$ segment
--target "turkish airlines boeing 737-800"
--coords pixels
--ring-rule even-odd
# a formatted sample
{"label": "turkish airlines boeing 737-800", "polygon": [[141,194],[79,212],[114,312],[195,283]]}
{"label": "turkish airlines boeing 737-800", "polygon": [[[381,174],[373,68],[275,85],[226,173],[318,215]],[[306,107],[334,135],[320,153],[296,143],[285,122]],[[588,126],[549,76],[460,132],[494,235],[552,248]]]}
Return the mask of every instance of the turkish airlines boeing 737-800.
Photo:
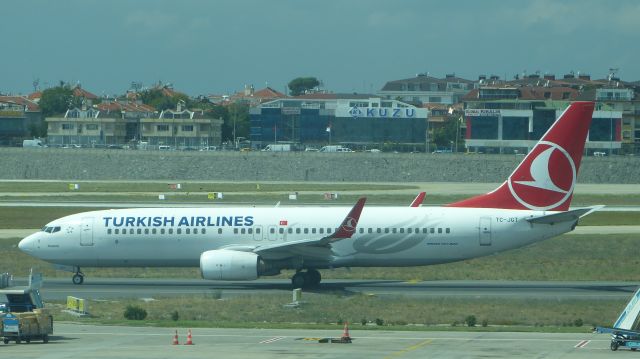
{"label": "turkish airlines boeing 737-800", "polygon": [[33,256],[66,267],[74,272],[73,283],[80,284],[84,281],[80,267],[155,267],[200,266],[203,278],[213,280],[253,280],[259,277],[278,274],[282,269],[296,269],[292,282],[294,287],[319,285],[321,278],[318,269],[345,267],[417,266],[465,260],[523,246],[574,230],[579,218],[598,208],[569,209],[594,106],[592,102],[573,102],[563,113],[504,183],[492,192],[441,207],[381,207],[365,207],[365,198],[360,199],[353,208],[320,207],[234,208],[147,208],[94,211],[76,214],[52,221],[40,231],[23,239],[18,245],[21,250]]}

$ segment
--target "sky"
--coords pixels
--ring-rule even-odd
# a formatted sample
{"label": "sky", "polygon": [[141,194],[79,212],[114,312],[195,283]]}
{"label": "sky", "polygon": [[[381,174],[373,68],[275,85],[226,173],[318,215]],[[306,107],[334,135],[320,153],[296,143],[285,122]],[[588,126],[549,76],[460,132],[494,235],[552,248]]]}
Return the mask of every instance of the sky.
{"label": "sky", "polygon": [[52,87],[62,81],[80,85],[96,95],[123,94],[134,81],[150,87],[159,81],[173,84],[175,89],[193,96],[232,93],[252,84],[257,90],[269,86],[283,93],[289,80],[302,76],[313,76],[321,80],[326,89],[335,92],[375,93],[388,81],[410,78],[422,72],[439,78],[452,73],[462,78],[475,79],[482,74],[511,79],[516,74],[541,72],[560,76],[571,71],[589,74],[594,78],[606,78],[610,68],[616,68],[623,81],[640,81],[640,1],[630,0],[542,0],[534,1],[512,0],[229,0],[3,0],[0,33],[3,39],[0,52],[0,93],[27,94],[33,91],[33,82],[38,79],[40,88]]}

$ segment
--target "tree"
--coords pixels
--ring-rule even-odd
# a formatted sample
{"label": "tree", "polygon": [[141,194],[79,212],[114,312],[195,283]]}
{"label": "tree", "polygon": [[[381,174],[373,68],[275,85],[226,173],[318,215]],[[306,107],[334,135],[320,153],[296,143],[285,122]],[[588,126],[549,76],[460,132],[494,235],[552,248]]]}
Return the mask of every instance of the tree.
{"label": "tree", "polygon": [[[459,129],[458,118],[453,117],[449,117],[442,125],[438,127],[433,130],[433,136],[432,141],[437,147],[442,148],[452,148],[456,141],[456,137],[458,133]],[[459,144],[461,143],[459,140]]]}
{"label": "tree", "polygon": [[[243,137],[248,139],[249,135],[250,120],[249,119],[249,107],[248,103],[236,102],[227,106],[227,116],[224,120],[222,131],[223,140],[232,140],[239,137]],[[234,121],[235,122],[235,138],[234,136]]]}
{"label": "tree", "polygon": [[305,93],[305,91],[312,89],[320,85],[320,83],[317,78],[313,77],[299,77],[294,79],[288,83],[288,87],[290,91],[290,96],[297,96]]}
{"label": "tree", "polygon": [[50,88],[43,91],[39,104],[44,118],[54,115],[60,115],[65,113],[68,109],[81,106],[80,99],[74,97],[72,89],[67,85],[62,84],[56,87]]}
{"label": "tree", "polygon": [[151,106],[155,108],[159,111],[170,109],[175,109],[179,101],[182,100],[185,102],[187,108],[192,107],[192,101],[186,94],[178,93],[173,96],[168,96],[163,93],[162,89],[154,88],[142,92],[140,96],[143,103]]}

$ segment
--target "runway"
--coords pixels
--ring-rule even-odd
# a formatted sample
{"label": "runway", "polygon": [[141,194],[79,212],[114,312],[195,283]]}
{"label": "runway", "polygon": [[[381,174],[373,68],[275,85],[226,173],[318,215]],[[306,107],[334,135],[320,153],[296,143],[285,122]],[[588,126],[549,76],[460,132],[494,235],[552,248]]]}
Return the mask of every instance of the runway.
{"label": "runway", "polygon": [[[320,288],[304,290],[316,293],[335,293],[354,294],[359,293],[380,296],[401,296],[419,298],[490,298],[531,299],[573,299],[577,300],[628,299],[640,284],[633,282],[567,282],[545,281],[431,281],[413,282],[386,280],[324,280]],[[145,298],[216,294],[224,298],[249,294],[266,293],[291,293],[290,281],[286,279],[268,279],[244,282],[232,282],[210,281],[199,279],[111,279],[86,277],[83,285],[73,285],[70,278],[45,278],[42,294],[45,300],[65,300],[68,295],[94,300],[118,298]],[[24,277],[15,280],[15,285],[27,285]]]}
{"label": "runway", "polygon": [[[33,342],[29,344],[0,344],[0,353],[9,358],[40,358],[57,359],[96,358],[100,359],[123,358],[239,358],[317,358],[465,358],[481,357],[502,358],[598,358],[611,354],[609,347],[610,340],[608,335],[577,333],[515,333],[483,332],[476,330],[464,332],[434,332],[363,330],[361,325],[351,325],[350,334],[353,339],[353,344],[319,344],[316,338],[341,337],[342,327],[337,324],[335,330],[283,329],[238,329],[192,328],[194,345],[185,346],[187,328],[178,328],[180,345],[171,345],[175,328],[107,326],[80,325],[72,323],[56,323],[53,336],[48,344]],[[632,354],[628,352],[615,355]]]}

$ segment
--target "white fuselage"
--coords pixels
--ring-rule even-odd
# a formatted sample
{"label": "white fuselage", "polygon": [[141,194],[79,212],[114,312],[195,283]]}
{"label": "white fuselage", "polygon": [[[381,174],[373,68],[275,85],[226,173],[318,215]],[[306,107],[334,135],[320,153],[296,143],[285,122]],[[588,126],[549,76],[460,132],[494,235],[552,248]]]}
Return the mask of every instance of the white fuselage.
{"label": "white fuselage", "polygon": [[[26,238],[20,244],[20,249],[38,258],[61,265],[100,267],[144,267],[183,266],[198,267],[201,254],[209,250],[222,249],[249,250],[260,246],[328,236],[339,224],[350,208],[336,207],[223,208],[149,208],[93,211],[65,217],[49,223],[45,229]],[[314,259],[315,248],[309,248],[299,255],[304,258],[304,266],[310,268],[386,266],[417,266],[457,261],[520,247],[570,231],[574,223],[559,223],[555,225],[531,224],[525,219],[555,212],[519,210],[436,207],[370,207],[365,207],[352,237],[333,243],[330,255],[323,254]]]}

